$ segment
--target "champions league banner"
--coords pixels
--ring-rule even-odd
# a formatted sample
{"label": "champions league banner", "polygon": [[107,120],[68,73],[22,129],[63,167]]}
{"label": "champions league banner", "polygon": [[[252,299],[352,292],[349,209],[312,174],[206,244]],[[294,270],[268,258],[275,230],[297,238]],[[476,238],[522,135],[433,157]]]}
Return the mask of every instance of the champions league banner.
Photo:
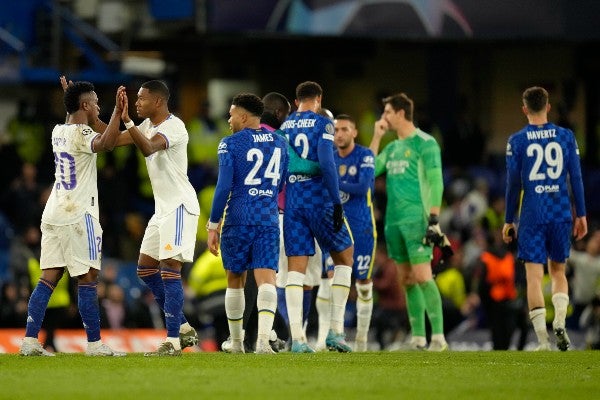
{"label": "champions league banner", "polygon": [[237,0],[206,0],[206,27],[208,32],[247,32],[301,35],[373,37],[403,39],[473,39],[486,40],[509,39],[541,39],[596,40],[600,38],[600,2],[596,0],[500,0],[298,0],[256,0],[244,2]]}

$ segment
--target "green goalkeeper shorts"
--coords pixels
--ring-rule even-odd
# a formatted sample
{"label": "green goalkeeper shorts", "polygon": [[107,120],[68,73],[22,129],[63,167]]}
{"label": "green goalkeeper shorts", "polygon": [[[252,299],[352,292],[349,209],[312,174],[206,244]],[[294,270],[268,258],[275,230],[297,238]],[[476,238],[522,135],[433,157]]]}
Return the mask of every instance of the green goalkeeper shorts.
{"label": "green goalkeeper shorts", "polygon": [[398,263],[404,263],[408,262],[412,265],[420,264],[430,262],[432,258],[432,247],[423,245],[422,241],[427,227],[426,221],[417,223],[405,224],[385,225],[385,234],[388,256]]}

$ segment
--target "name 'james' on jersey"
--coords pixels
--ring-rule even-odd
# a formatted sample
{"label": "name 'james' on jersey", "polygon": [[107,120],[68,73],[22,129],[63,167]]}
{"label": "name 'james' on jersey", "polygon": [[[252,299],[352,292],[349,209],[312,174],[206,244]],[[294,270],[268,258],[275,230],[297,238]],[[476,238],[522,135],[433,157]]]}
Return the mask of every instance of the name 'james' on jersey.
{"label": "name 'james' on jersey", "polygon": [[284,138],[264,128],[254,129],[247,128],[223,139],[219,145],[218,151],[219,165],[233,167],[234,173],[231,191],[225,212],[224,225],[268,225],[277,227],[279,223],[279,210],[277,204],[277,197],[280,189],[285,181],[288,164],[287,144]]}
{"label": "name 'james' on jersey", "polygon": [[[529,224],[566,221],[572,220],[568,175],[572,183],[581,180],[581,173],[578,148],[573,131],[560,127],[552,123],[547,123],[542,125],[529,125],[514,134],[509,138],[506,151],[507,175],[508,186],[516,186],[520,183],[523,193],[520,218],[520,222]],[[516,204],[507,204],[507,218],[516,213]]]}

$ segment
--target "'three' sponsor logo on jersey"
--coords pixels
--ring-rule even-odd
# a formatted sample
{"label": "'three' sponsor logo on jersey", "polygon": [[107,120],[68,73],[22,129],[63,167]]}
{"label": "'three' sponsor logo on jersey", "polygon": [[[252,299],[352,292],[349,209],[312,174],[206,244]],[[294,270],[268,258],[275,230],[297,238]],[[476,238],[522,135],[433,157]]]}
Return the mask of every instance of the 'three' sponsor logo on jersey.
{"label": "'three' sponsor logo on jersey", "polygon": [[534,189],[536,193],[540,194],[545,193],[555,193],[560,191],[560,186],[556,184],[554,185],[537,185]]}

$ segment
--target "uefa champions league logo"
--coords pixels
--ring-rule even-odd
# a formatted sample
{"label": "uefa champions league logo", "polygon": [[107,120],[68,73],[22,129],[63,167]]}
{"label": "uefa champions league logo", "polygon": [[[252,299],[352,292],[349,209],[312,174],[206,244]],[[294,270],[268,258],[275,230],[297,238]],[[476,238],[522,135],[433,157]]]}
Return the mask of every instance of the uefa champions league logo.
{"label": "uefa champions league logo", "polygon": [[[405,4],[413,10],[427,34],[432,37],[438,37],[442,34],[445,18],[451,19],[463,32],[466,36],[471,37],[473,33],[472,28],[459,7],[451,0],[342,0],[335,2],[329,1],[325,2],[313,1],[311,9],[301,0],[293,0],[288,9],[288,16],[286,27],[289,31],[299,33],[326,34],[341,34],[345,33],[354,20],[358,18],[364,7],[381,5],[388,7],[394,4]],[[274,12],[268,23],[268,28],[272,29],[278,24],[285,13],[281,12]]]}

